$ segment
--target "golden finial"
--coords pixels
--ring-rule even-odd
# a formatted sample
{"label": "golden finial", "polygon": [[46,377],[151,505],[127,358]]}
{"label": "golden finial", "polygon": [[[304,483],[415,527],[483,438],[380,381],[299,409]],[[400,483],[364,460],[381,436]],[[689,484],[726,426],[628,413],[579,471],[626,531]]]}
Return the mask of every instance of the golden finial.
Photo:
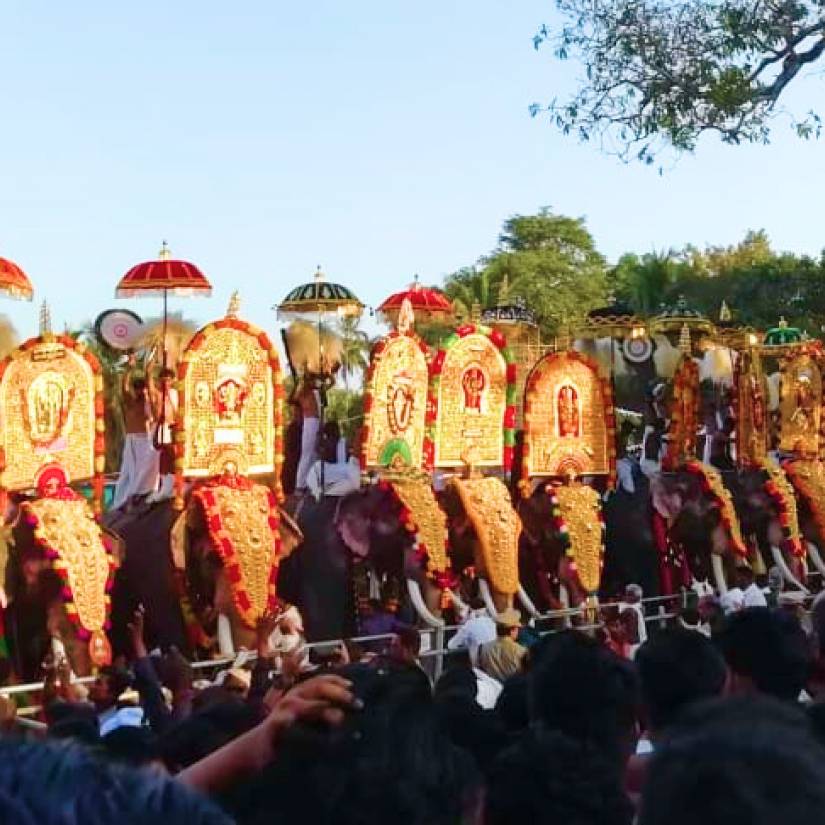
{"label": "golden finial", "polygon": [[51,317],[50,310],[46,301],[44,300],[41,306],[39,322],[40,328],[40,336],[43,337],[50,336],[52,333]]}
{"label": "golden finial", "polygon": [[402,302],[397,322],[397,329],[402,335],[406,335],[410,333],[414,327],[415,321],[414,311],[411,302],[408,297],[405,297]]}
{"label": "golden finial", "polygon": [[226,318],[238,318],[240,309],[240,298],[238,290],[235,290],[232,294],[230,298],[226,314]]}
{"label": "golden finial", "polygon": [[780,316],[778,324],[778,328],[782,329],[786,329],[788,326],[788,324],[784,316]]}
{"label": "golden finial", "polygon": [[321,265],[318,263],[314,277],[315,282],[322,282],[325,280],[325,276],[321,269]]}
{"label": "golden finial", "polygon": [[158,254],[159,259],[163,261],[171,260],[172,254],[170,249],[166,240],[163,240],[161,249]]}
{"label": "golden finial", "polygon": [[680,333],[678,345],[679,350],[686,355],[690,355],[692,350],[690,331],[687,324],[683,324]]}
{"label": "golden finial", "polygon": [[724,323],[725,322],[730,322],[732,319],[732,315],[730,310],[724,298],[720,306],[719,317],[719,321]]}
{"label": "golden finial", "polygon": [[479,323],[481,316],[481,307],[479,302],[474,301],[471,308],[471,321],[474,323]]}

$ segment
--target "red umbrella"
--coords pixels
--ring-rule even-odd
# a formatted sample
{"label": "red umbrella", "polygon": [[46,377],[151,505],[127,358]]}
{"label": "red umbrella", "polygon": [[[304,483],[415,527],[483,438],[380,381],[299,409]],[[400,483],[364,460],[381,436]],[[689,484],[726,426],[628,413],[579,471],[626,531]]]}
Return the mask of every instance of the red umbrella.
{"label": "red umbrella", "polygon": [[169,294],[184,297],[197,295],[207,297],[211,294],[211,285],[202,272],[193,264],[186,261],[173,259],[166,241],[164,241],[157,260],[140,263],[130,269],[121,279],[116,288],[116,297],[145,297],[163,295],[164,342],[163,365],[166,366],[166,343],[167,303]]}
{"label": "red umbrella", "polygon": [[438,289],[421,286],[416,275],[414,283],[407,289],[389,296],[377,309],[378,313],[390,323],[395,325],[405,300],[408,300],[414,312],[416,320],[423,321],[439,320],[445,321],[453,316],[453,307],[446,295]]}
{"label": "red umbrella", "polygon": [[19,266],[7,259],[0,258],[0,293],[12,298],[31,301],[33,297],[33,288],[31,282]]}

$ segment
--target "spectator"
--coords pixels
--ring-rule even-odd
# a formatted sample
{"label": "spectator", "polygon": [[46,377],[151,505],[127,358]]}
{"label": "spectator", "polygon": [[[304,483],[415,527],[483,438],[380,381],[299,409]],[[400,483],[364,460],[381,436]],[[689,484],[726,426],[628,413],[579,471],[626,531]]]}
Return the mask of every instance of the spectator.
{"label": "spectator", "polygon": [[419,632],[416,628],[403,626],[398,628],[388,650],[388,654],[391,660],[400,664],[419,668],[419,657],[421,649],[421,637]]}
{"label": "spectator", "polygon": [[680,725],[670,731],[652,760],[643,795],[639,825],[806,825],[819,821],[825,806],[825,752],[812,736],[801,713],[795,708],[770,699],[753,697],[715,701],[696,706],[687,713]]}
{"label": "spectator", "polygon": [[683,710],[696,702],[720,696],[726,685],[727,669],[724,659],[712,643],[701,634],[680,628],[661,631],[639,649],[636,660],[641,686],[642,702],[648,737],[655,742],[663,731],[674,723]]}
{"label": "spectator", "polygon": [[742,565],[736,568],[736,580],[737,586],[742,592],[742,601],[743,607],[767,607],[767,601],[764,593],[760,587],[756,584],[754,572],[750,566]]}
{"label": "spectator", "polygon": [[576,741],[594,746],[602,752],[617,772],[621,772],[636,746],[639,690],[635,670],[631,664],[616,655],[592,638],[578,631],[568,630],[545,638],[532,649],[528,679],[528,698],[531,723],[559,732]]}
{"label": "spectator", "polygon": [[497,635],[495,624],[486,611],[483,600],[479,597],[474,597],[470,602],[470,608],[466,615],[462,624],[448,643],[448,650],[452,651],[467,649],[474,665],[478,665],[478,652],[482,645],[495,641]]}
{"label": "spectator", "polygon": [[205,800],[200,799],[184,787],[156,773],[128,770],[105,764],[79,748],[0,741],[0,822],[18,825],[139,825],[154,822],[170,825],[229,825],[229,819]]}
{"label": "spectator", "polygon": [[795,617],[765,608],[748,608],[729,617],[716,640],[731,672],[731,694],[761,693],[790,702],[797,700],[806,683],[812,664],[812,656],[808,640]]}
{"label": "spectator", "polygon": [[643,590],[640,585],[631,583],[625,587],[623,599],[618,606],[620,614],[623,616],[629,611],[635,613],[636,619],[635,624],[637,638],[630,637],[629,641],[633,644],[643,644],[647,639],[647,631],[643,603]]}
{"label": "spectator", "polygon": [[571,740],[558,733],[537,729],[529,732],[515,745],[498,757],[490,772],[486,797],[485,825],[513,825],[517,823],[573,825],[630,825],[633,815],[632,806],[623,792],[615,772],[601,754],[581,742]]}
{"label": "spectator", "polygon": [[521,627],[521,618],[519,612],[511,608],[500,614],[496,619],[496,628],[497,638],[493,641],[485,643],[480,647],[478,658],[480,668],[490,676],[502,683],[512,676],[520,672],[525,655],[528,650],[515,641]]}

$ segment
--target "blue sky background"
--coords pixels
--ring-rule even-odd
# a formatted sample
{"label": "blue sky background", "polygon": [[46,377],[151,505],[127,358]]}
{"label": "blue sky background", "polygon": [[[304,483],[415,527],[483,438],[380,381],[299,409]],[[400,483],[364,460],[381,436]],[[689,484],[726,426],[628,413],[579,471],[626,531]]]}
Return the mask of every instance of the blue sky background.
{"label": "blue sky background", "polygon": [[[154,257],[164,237],[176,254],[200,265],[216,287],[213,300],[175,303],[200,322],[221,316],[232,289],[241,289],[244,316],[274,331],[270,306],[321,264],[330,277],[351,286],[368,305],[405,285],[416,272],[430,283],[493,248],[503,219],[547,205],[562,213],[585,217],[601,251],[612,260],[628,249],[642,252],[685,244],[733,244],[750,228],[765,228],[778,248],[817,254],[825,244],[822,198],[825,190],[825,143],[802,143],[780,128],[772,146],[727,148],[711,140],[664,172],[620,163],[555,132],[545,120],[529,118],[528,105],[569,91],[577,67],[554,62],[549,50],[534,52],[531,39],[540,24],[555,19],[550,0],[420,0],[416,3],[318,0],[310,4],[250,0],[232,4],[210,0],[51,3],[7,0],[0,7],[0,255],[17,260],[52,306],[55,323],[79,323],[118,303],[152,315],[159,303],[113,300],[116,280],[135,262]],[[802,81],[787,102],[802,113],[822,97],[821,76]],[[36,330],[37,305],[2,304],[24,336]]]}

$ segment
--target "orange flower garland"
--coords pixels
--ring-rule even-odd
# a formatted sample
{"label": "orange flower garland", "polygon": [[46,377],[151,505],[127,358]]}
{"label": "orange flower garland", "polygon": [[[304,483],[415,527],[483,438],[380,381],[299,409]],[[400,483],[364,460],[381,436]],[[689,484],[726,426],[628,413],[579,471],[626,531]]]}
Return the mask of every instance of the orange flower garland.
{"label": "orange flower garland", "polygon": [[797,505],[793,488],[781,468],[765,463],[762,467],[769,477],[762,487],[777,507],[778,517],[791,554],[797,558],[805,558],[806,552],[801,536],[798,523]]}
{"label": "orange flower garland", "polygon": [[722,524],[730,539],[732,548],[735,554],[742,558],[747,558],[748,553],[747,548],[741,534],[741,530],[730,492],[725,488],[720,474],[716,469],[695,460],[689,460],[683,466],[685,470],[701,479],[703,492],[710,496],[719,509]]}

